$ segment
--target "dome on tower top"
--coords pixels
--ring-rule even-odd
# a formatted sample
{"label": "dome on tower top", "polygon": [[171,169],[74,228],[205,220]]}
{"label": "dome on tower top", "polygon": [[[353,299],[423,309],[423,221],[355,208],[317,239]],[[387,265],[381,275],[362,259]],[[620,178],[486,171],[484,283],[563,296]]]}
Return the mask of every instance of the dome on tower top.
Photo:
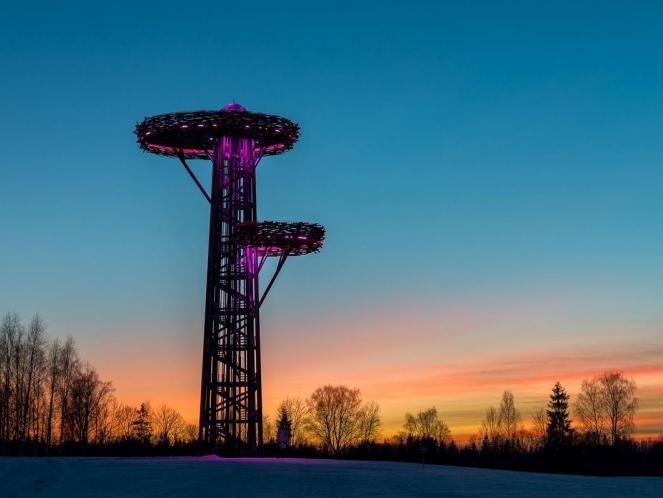
{"label": "dome on tower top", "polygon": [[220,112],[246,112],[245,108],[239,104],[232,102],[233,103],[229,103],[222,108]]}

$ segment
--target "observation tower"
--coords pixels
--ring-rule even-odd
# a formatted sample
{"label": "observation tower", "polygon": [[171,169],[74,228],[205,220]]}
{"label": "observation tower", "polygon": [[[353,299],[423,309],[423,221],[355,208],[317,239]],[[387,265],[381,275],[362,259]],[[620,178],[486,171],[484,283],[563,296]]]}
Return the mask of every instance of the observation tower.
{"label": "observation tower", "polygon": [[[321,225],[301,222],[296,223],[258,221],[256,195],[256,168],[261,158],[286,152],[292,148],[298,139],[299,126],[286,118],[247,111],[240,104],[230,103],[218,111],[201,111],[164,114],[146,118],[135,130],[139,147],[146,152],[177,158],[191,177],[210,205],[210,219],[199,428],[199,440],[213,447],[222,446],[236,453],[254,453],[263,441],[261,379],[260,325],[259,313],[260,307],[288,257],[316,252],[322,247],[325,231]],[[212,161],[211,192],[207,191],[186,162],[192,158]],[[275,270],[262,292],[259,286],[259,275],[268,257],[278,258]]]}

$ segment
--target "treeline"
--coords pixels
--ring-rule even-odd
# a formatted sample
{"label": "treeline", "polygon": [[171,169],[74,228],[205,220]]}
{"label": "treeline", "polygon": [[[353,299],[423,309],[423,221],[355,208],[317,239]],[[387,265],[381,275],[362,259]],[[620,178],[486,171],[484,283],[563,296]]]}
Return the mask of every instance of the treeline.
{"label": "treeline", "polygon": [[4,316],[0,329],[0,454],[42,455],[47,454],[81,454],[98,451],[102,447],[113,447],[119,452],[138,453],[152,445],[160,446],[185,445],[197,439],[197,427],[186,423],[178,412],[164,405],[153,411],[146,403],[136,408],[119,402],[113,395],[112,383],[101,379],[94,367],[79,357],[73,339],[69,337],[63,341],[58,338],[50,339],[46,336],[46,326],[37,314],[26,327],[16,313],[9,313]]}
{"label": "treeline", "polygon": [[[634,428],[634,417],[640,401],[635,397],[636,387],[634,380],[624,378],[622,371],[607,371],[592,379],[583,381],[580,392],[573,403],[563,386],[558,382],[553,386],[547,405],[533,413],[529,430],[525,430],[520,412],[516,407],[513,394],[509,391],[504,392],[498,409],[492,407],[487,410],[478,435],[474,440],[481,439],[481,444],[495,447],[504,446],[525,446],[559,448],[581,443],[596,446],[614,446],[630,441]],[[575,415],[575,423],[571,418],[571,409]]]}
{"label": "treeline", "polygon": [[[338,386],[326,386],[315,391],[309,399],[287,399],[280,405],[275,426],[267,425],[271,439],[266,445],[266,454],[286,456],[331,456],[344,458],[390,460],[548,472],[559,472],[606,475],[663,475],[663,440],[633,441],[634,418],[638,405],[635,383],[617,371],[608,371],[584,382],[573,404],[564,387],[558,381],[552,388],[547,405],[534,413],[529,424],[524,421],[513,394],[509,390],[503,393],[498,407],[489,407],[478,431],[466,444],[459,446],[454,441],[449,427],[435,407],[404,416],[403,430],[391,437],[379,440],[380,417],[378,404],[374,403],[361,404],[359,390]],[[283,449],[283,434],[291,435]]]}
{"label": "treeline", "polygon": [[[466,444],[457,444],[448,425],[436,407],[405,414],[401,431],[388,438],[381,437],[380,406],[374,401],[363,402],[359,389],[329,385],[316,389],[307,399],[289,398],[279,404],[274,422],[266,416],[263,421],[265,441],[263,452],[265,456],[297,456],[389,460],[552,472],[566,472],[592,474],[663,475],[663,440],[633,441],[634,417],[638,408],[635,383],[618,371],[607,371],[597,377],[583,381],[580,391],[573,401],[559,382],[552,387],[547,404],[534,412],[530,420],[524,420],[512,392],[504,391],[498,406],[488,408],[477,432]],[[147,402],[135,407],[120,402],[115,398],[112,383],[102,379],[92,365],[79,357],[73,339],[48,339],[44,322],[36,315],[26,327],[14,312],[4,315],[0,329],[0,455],[194,455],[226,451],[223,445],[212,448],[197,443],[198,428],[186,422],[177,411],[164,404],[153,410]]]}

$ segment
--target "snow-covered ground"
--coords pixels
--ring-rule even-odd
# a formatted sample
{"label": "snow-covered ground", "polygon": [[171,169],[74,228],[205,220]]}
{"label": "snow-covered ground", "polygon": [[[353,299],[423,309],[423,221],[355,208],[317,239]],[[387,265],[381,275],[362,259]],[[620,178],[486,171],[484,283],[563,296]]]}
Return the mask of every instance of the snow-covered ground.
{"label": "snow-covered ground", "polygon": [[663,478],[608,478],[527,473],[429,465],[425,466],[404,463],[293,459],[224,459],[212,457],[163,458],[0,458],[0,497],[177,497],[363,497],[367,496],[402,497],[462,496],[467,497],[553,497],[663,497]]}

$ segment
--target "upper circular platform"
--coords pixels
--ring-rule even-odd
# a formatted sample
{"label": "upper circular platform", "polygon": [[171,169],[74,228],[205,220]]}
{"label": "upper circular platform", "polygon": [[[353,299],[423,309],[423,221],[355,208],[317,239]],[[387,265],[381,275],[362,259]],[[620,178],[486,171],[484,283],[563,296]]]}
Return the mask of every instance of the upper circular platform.
{"label": "upper circular platform", "polygon": [[148,152],[168,156],[183,156],[190,159],[201,158],[208,159],[208,154],[215,140],[222,136],[240,137],[254,139],[258,147],[263,155],[276,155],[291,149],[297,141],[299,134],[299,128],[297,124],[285,118],[266,114],[249,112],[239,104],[229,103],[219,111],[200,111],[163,114],[146,118],[143,122],[137,125],[135,131],[140,148]]}
{"label": "upper circular platform", "polygon": [[272,256],[280,256],[286,253],[290,256],[302,255],[319,251],[323,244],[325,233],[324,227],[318,224],[299,222],[294,223],[270,221],[244,223],[238,226],[238,239],[243,245],[256,248],[261,255]]}

